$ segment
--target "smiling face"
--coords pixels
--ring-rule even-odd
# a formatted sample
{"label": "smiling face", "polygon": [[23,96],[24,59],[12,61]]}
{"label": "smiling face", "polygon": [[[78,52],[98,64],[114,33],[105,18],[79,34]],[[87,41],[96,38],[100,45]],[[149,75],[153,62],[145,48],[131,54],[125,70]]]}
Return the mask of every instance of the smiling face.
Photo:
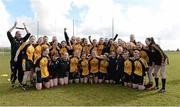
{"label": "smiling face", "polygon": [[93,46],[96,46],[97,44],[97,40],[95,38],[93,41]]}
{"label": "smiling face", "polygon": [[62,41],[61,44],[62,47],[66,47],[66,42],[64,41]]}
{"label": "smiling face", "polygon": [[137,42],[136,46],[138,50],[139,48],[139,50],[142,49],[143,45],[141,44],[143,43]]}
{"label": "smiling face", "polygon": [[99,44],[103,44],[104,43],[104,39],[102,38],[99,39]]}
{"label": "smiling face", "polygon": [[35,36],[31,36],[29,39],[29,43],[31,44],[35,44],[36,40]]}
{"label": "smiling face", "polygon": [[52,42],[58,41],[56,36],[53,36],[52,38]]}
{"label": "smiling face", "polygon": [[48,43],[48,38],[49,37],[45,36],[43,38],[44,43]]}
{"label": "smiling face", "polygon": [[57,47],[58,45],[58,41],[54,41],[53,43],[53,47]]}
{"label": "smiling face", "polygon": [[116,51],[118,55],[119,53],[119,55],[122,54],[123,50],[123,48],[122,47],[118,47]]}
{"label": "smiling face", "polygon": [[43,39],[44,38],[40,37],[37,42],[38,44],[42,44],[43,43]]}
{"label": "smiling face", "polygon": [[86,54],[84,54],[86,53],[82,54],[82,59],[85,59],[86,58]]}
{"label": "smiling face", "polygon": [[76,40],[77,43],[80,43],[81,42],[81,38],[79,37],[77,37]]}
{"label": "smiling face", "polygon": [[151,43],[151,42],[147,37],[145,41],[146,45],[148,45],[148,47]]}
{"label": "smiling face", "polygon": [[116,57],[116,53],[114,52],[112,52],[111,55],[112,58],[115,58]]}
{"label": "smiling face", "polygon": [[69,54],[68,53],[64,53],[63,58],[63,60],[67,61],[69,57]]}
{"label": "smiling face", "polygon": [[76,37],[74,36],[72,36],[71,39],[72,44],[76,44]]}
{"label": "smiling face", "polygon": [[48,56],[49,52],[49,48],[46,48],[42,50],[43,54],[42,52],[43,56]]}
{"label": "smiling face", "polygon": [[139,59],[140,57],[140,52],[137,50],[135,50],[134,53],[134,57],[135,59]]}
{"label": "smiling face", "polygon": [[124,60],[128,59],[129,55],[129,52],[127,51],[123,53],[123,56]]}

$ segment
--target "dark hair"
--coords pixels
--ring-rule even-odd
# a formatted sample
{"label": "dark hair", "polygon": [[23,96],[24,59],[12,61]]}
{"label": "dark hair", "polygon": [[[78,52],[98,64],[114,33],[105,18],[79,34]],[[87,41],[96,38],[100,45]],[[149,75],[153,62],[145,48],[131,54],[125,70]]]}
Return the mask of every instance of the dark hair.
{"label": "dark hair", "polygon": [[153,37],[149,37],[151,38],[146,38],[149,42],[150,40],[150,45],[155,44],[156,44]]}
{"label": "dark hair", "polygon": [[153,37],[151,37],[151,42],[152,44],[156,44]]}

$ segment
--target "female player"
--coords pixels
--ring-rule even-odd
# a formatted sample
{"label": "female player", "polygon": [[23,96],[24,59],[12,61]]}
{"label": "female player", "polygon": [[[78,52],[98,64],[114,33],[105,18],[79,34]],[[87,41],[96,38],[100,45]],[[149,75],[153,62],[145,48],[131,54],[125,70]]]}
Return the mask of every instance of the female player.
{"label": "female player", "polygon": [[38,59],[37,60],[36,62],[35,60],[35,69],[37,78],[36,79],[36,88],[37,90],[41,90],[43,86],[46,88],[50,88],[49,75],[48,67],[49,65],[49,59],[48,55],[49,53],[49,49],[47,47],[43,47],[42,50],[42,56]]}
{"label": "female player", "polygon": [[79,67],[80,73],[80,79],[81,83],[87,83],[88,82],[89,68],[89,62],[86,56],[86,53],[82,53],[82,56],[80,61],[79,62],[78,69]]}
{"label": "female player", "polygon": [[64,53],[63,57],[61,57],[63,58],[59,60],[58,63],[57,67],[58,71],[58,83],[61,85],[67,85],[69,80],[69,73],[70,69],[69,54],[68,53]]}
{"label": "female player", "polygon": [[[152,37],[150,38],[146,38],[146,40],[145,41],[149,49],[150,53],[149,55],[151,55],[148,57],[153,58],[152,61],[152,63],[153,61],[155,66],[154,71],[155,83],[155,87],[153,88],[158,89],[159,87],[159,82],[158,84],[159,79],[158,77],[158,73],[160,70],[162,81],[162,87],[159,92],[163,93],[165,92],[166,78],[166,64],[168,64],[169,63],[168,58],[167,56],[159,46],[160,45],[157,45]],[[152,79],[152,72],[153,71],[149,70],[149,74],[151,77]]]}
{"label": "female player", "polygon": [[134,66],[133,73],[133,82],[132,86],[133,88],[137,88],[139,90],[144,90],[145,89],[144,84],[144,79],[145,73],[148,69],[148,65],[146,61],[145,59],[144,61],[144,59],[140,57],[140,52],[137,50],[135,50],[134,53],[134,60],[135,58],[133,65]]}
{"label": "female player", "polygon": [[51,61],[50,61],[48,69],[49,69],[49,73],[50,77],[49,75],[50,82],[50,86],[52,87],[56,87],[58,84],[58,80],[57,75],[58,71],[57,66],[58,64],[59,54],[55,54],[54,56],[53,54]]}
{"label": "female player", "polygon": [[79,74],[78,65],[79,59],[78,54],[79,56],[78,51],[80,50],[76,50],[75,49],[74,54],[70,59],[70,68],[69,79],[69,83],[72,84],[74,80],[75,83],[79,83]]}
{"label": "female player", "polygon": [[90,72],[90,76],[89,81],[91,84],[96,83],[94,84],[98,83],[98,77],[99,65],[99,61],[96,57],[96,51],[92,51],[92,54],[90,55],[92,55],[89,60]]}
{"label": "female player", "polygon": [[124,76],[123,80],[124,82],[124,86],[131,87],[132,87],[132,76],[133,64],[132,59],[131,61],[129,57],[129,53],[126,49],[123,53],[124,63]]}
{"label": "female player", "polygon": [[109,63],[108,58],[108,53],[104,53],[104,55],[102,55],[99,57],[100,61],[99,68],[98,78],[98,82],[101,83],[104,81],[106,82],[104,83],[109,83],[107,70],[108,70]]}
{"label": "female player", "polygon": [[108,68],[109,82],[112,83],[110,84],[115,83],[115,79],[116,71],[117,63],[116,54],[113,50],[109,56],[109,64]]}

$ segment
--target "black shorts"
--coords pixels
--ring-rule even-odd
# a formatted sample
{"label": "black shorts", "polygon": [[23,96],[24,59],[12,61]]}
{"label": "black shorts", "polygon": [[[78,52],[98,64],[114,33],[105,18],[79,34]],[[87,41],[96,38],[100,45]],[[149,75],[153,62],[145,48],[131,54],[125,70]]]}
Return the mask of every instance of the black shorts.
{"label": "black shorts", "polygon": [[49,82],[49,77],[45,77],[47,78],[42,78],[42,82]]}
{"label": "black shorts", "polygon": [[108,72],[109,80],[115,80],[116,72],[114,71],[110,71]]}
{"label": "black shorts", "polygon": [[156,60],[155,63],[155,65],[161,65],[161,60]]}
{"label": "black shorts", "polygon": [[69,74],[69,78],[70,80],[74,79],[78,79],[80,77],[79,72],[70,72]]}
{"label": "black shorts", "polygon": [[80,78],[88,77],[90,75],[82,75],[81,73]]}
{"label": "black shorts", "polygon": [[50,79],[54,79],[57,78],[57,73],[55,72],[49,72],[49,77]]}
{"label": "black shorts", "polygon": [[[33,71],[34,69],[34,65],[32,61],[27,59],[23,59],[24,65],[25,63],[25,68],[23,68],[23,71]],[[25,61],[25,62],[24,63],[24,61]],[[23,64],[23,63],[22,62],[22,64]]]}
{"label": "black shorts", "polygon": [[139,76],[135,74],[133,76],[133,83],[136,84],[142,85],[143,83],[143,79],[144,81],[143,76]]}
{"label": "black shorts", "polygon": [[104,73],[100,72],[99,71],[98,76],[99,79],[108,80],[108,76],[107,73]]}
{"label": "black shorts", "polygon": [[91,73],[89,74],[89,78],[98,77],[98,72],[96,73]]}
{"label": "black shorts", "polygon": [[36,73],[36,83],[48,82],[49,80],[49,76],[45,78],[41,78],[41,73],[42,72],[38,71]]}
{"label": "black shorts", "polygon": [[41,74],[41,72],[40,71],[36,71],[36,83],[42,83]]}
{"label": "black shorts", "polygon": [[67,71],[61,71],[57,73],[57,78],[60,78],[69,77],[69,72]]}
{"label": "black shorts", "polygon": [[132,82],[132,76],[125,73],[124,76],[124,80],[123,78],[124,82]]}

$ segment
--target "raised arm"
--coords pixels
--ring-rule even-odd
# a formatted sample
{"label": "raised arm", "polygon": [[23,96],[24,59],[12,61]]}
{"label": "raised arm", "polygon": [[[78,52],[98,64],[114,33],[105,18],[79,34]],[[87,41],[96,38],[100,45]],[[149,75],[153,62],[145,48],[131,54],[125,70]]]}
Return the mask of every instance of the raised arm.
{"label": "raised arm", "polygon": [[66,31],[68,29],[64,28],[64,33],[65,39],[67,43],[68,46],[69,44],[69,39],[68,35]]}
{"label": "raised arm", "polygon": [[115,41],[117,39],[118,35],[117,33],[113,39]]}
{"label": "raised arm", "polygon": [[90,43],[93,44],[91,40],[91,36],[88,37]]}
{"label": "raised arm", "polygon": [[14,39],[11,34],[11,33],[13,30],[13,28],[14,30],[17,24],[17,22],[15,22],[12,28],[9,29],[7,33],[7,36],[10,42],[14,40]]}
{"label": "raised arm", "polygon": [[25,23],[23,23],[24,27],[25,30],[27,34],[23,37],[23,40],[24,42],[27,41],[31,34],[30,33],[27,28]]}

